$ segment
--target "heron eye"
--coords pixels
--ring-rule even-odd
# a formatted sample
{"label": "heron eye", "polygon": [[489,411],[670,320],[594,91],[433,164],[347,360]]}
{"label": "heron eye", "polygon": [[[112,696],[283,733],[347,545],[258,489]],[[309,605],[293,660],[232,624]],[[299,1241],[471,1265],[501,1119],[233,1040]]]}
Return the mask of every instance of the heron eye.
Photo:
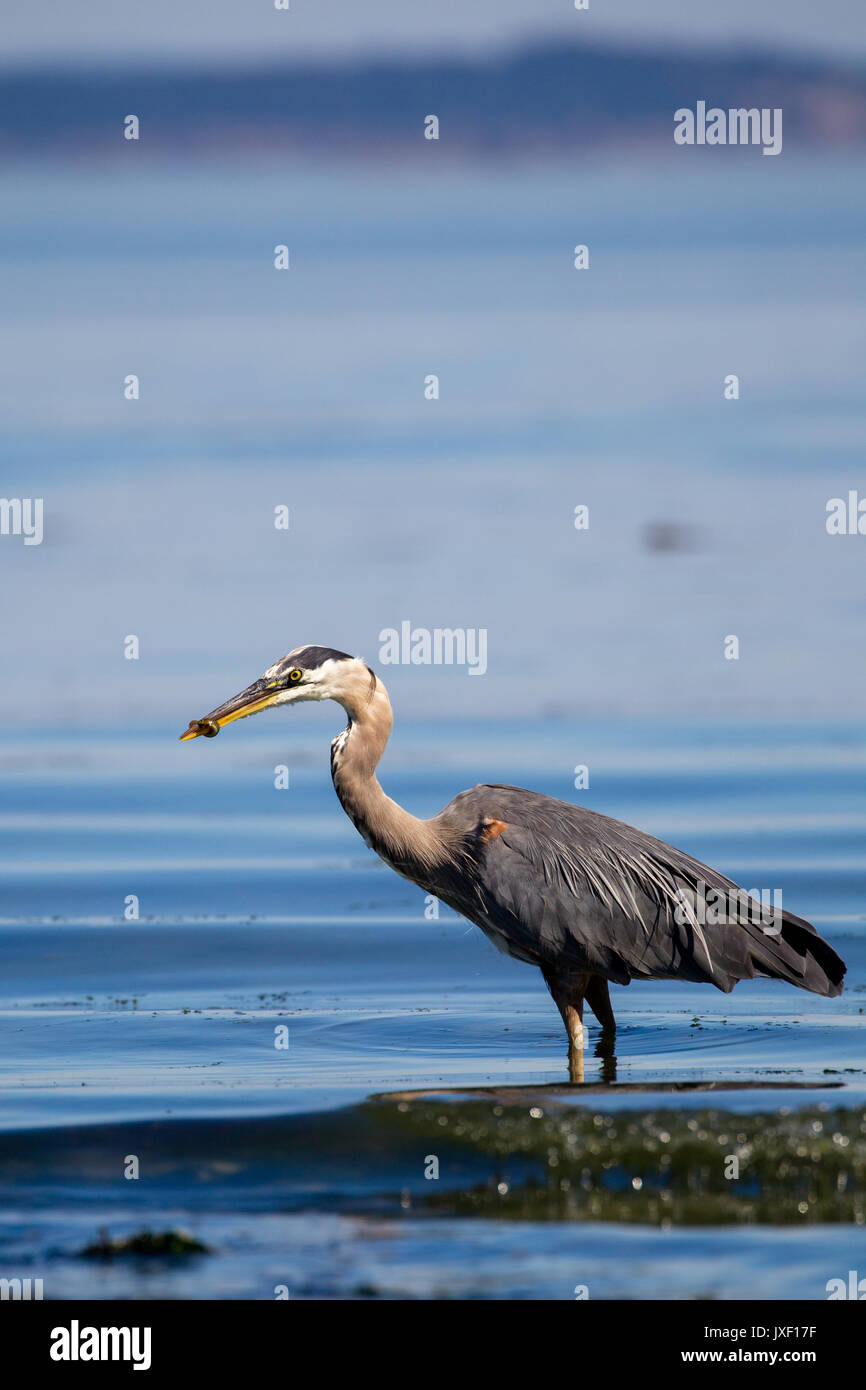
{"label": "heron eye", "polygon": [[295,683],[301,680],[302,676],[302,672],[298,669],[293,669],[289,674],[289,682]]}

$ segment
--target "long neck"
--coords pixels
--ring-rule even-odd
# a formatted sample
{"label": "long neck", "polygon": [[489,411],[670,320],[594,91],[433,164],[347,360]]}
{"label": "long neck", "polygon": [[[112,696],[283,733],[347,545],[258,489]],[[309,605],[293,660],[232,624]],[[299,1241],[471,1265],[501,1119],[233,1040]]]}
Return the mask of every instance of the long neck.
{"label": "long neck", "polygon": [[356,697],[341,700],[349,717],[349,725],[331,744],[331,770],[336,793],[344,809],[367,842],[384,859],[405,876],[423,883],[428,871],[452,858],[448,845],[432,822],[414,817],[385,794],[375,774],[393,726],[393,714],[386,689],[377,677],[375,686]]}

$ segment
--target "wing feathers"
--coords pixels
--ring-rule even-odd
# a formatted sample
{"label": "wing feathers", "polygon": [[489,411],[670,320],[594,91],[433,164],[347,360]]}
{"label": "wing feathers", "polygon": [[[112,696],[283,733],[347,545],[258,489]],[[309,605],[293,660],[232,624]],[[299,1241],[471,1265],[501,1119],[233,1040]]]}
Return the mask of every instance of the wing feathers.
{"label": "wing feathers", "polygon": [[[577,806],[511,786],[482,786],[459,795],[442,816],[468,820],[477,828],[484,819],[505,823],[495,838],[485,841],[477,860],[479,915],[468,914],[486,930],[495,929],[520,958],[597,972],[625,984],[632,978],[681,978],[712,983],[727,993],[738,980],[761,974],[779,978],[818,994],[840,994],[845,965],[810,923],[785,911],[768,922],[757,904],[731,880],[679,850],[635,828]],[[694,905],[699,891],[723,895],[726,910],[720,922]]]}

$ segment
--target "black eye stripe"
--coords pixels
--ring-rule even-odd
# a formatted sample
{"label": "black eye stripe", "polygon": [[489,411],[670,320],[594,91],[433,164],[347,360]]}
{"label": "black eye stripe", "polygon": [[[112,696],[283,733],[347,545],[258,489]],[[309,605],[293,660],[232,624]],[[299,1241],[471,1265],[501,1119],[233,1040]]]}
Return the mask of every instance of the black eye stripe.
{"label": "black eye stripe", "polygon": [[304,648],[298,648],[294,654],[296,663],[301,670],[312,671],[330,660],[339,661],[352,659],[350,655],[335,649],[316,646],[312,646]]}

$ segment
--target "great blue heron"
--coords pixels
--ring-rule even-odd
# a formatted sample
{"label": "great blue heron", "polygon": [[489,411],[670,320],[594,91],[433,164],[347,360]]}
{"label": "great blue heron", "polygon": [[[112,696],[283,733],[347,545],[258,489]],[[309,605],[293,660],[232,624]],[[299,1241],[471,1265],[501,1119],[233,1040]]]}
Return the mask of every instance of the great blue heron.
{"label": "great blue heron", "polygon": [[396,871],[480,927],[500,950],[540,968],[567,1030],[571,1079],[583,1077],[583,1007],[586,1000],[607,1035],[616,1031],[607,982],[627,985],[633,979],[674,979],[710,983],[728,993],[738,981],[758,975],[780,979],[823,996],[839,995],[846,965],[810,923],[782,910],[768,914],[725,876],[645,832],[581,807],[510,785],[480,785],[459,794],[433,819],[419,820],[384,794],[375,774],[393,725],[392,708],[383,683],[362,660],[322,646],[301,646],[271,666],[261,678],[190,726],[180,738],[213,737],[226,724],[268,708],[313,700],[333,699],[345,709],[349,724],[331,743],[331,773],[339,801],[369,846]]}

